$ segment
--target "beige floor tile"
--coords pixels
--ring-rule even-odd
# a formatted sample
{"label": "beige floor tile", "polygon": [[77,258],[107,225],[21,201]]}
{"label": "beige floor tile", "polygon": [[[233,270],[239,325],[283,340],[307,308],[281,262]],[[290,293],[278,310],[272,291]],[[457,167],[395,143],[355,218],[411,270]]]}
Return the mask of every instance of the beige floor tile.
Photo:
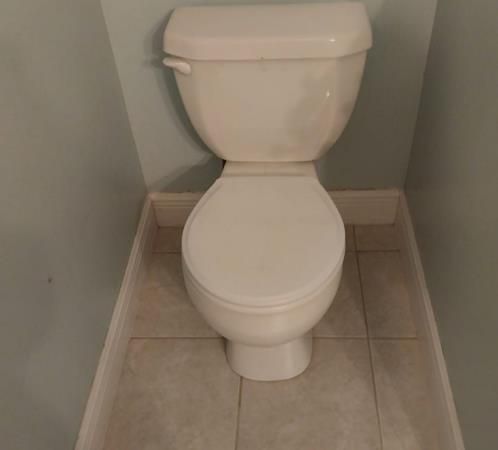
{"label": "beige floor tile", "polygon": [[145,288],[155,287],[167,285],[174,285],[183,284],[183,278],[181,260],[181,255],[172,253],[171,254],[165,253],[154,253],[151,258],[151,262],[145,283]]}
{"label": "beige floor tile", "polygon": [[181,271],[181,262],[180,255],[172,254],[154,254],[146,285],[141,294],[137,314],[132,333],[133,337],[214,337],[218,335],[204,320],[193,305],[186,291]]}
{"label": "beige floor tile", "polygon": [[346,250],[349,251],[355,251],[356,247],[355,245],[354,226],[352,225],[345,225],[346,235]]}
{"label": "beige floor tile", "polygon": [[430,405],[417,340],[408,340],[394,341],[372,341],[373,360],[384,450],[434,450],[438,448]]}
{"label": "beige floor tile", "polygon": [[399,243],[397,233],[395,227],[392,225],[371,225],[366,226],[355,226],[356,248],[358,250],[395,250],[399,249]]}
{"label": "beige floor tile", "polygon": [[359,254],[359,266],[367,319],[370,335],[374,337],[414,337],[416,333],[411,311],[408,293],[402,269],[399,252],[373,252]]}
{"label": "beige floor tile", "polygon": [[342,278],[340,286],[332,305],[326,314],[313,330],[314,336],[319,337],[332,337],[337,336],[362,337],[366,337],[366,330],[361,291],[360,282],[355,252],[348,252],[345,257]]}
{"label": "beige floor tile", "polygon": [[177,253],[181,252],[181,239],[183,228],[181,227],[162,227],[158,229],[154,246],[154,252],[169,253]]}
{"label": "beige floor tile", "polygon": [[378,425],[375,407],[367,343],[363,340],[348,340],[316,339],[312,362],[309,368],[301,375],[291,380],[278,382],[259,382],[243,381],[237,450],[327,450],[331,449],[352,450],[380,450]]}
{"label": "beige floor tile", "polygon": [[132,340],[129,349],[106,439],[105,450],[233,450],[236,431],[239,383],[239,378],[231,371],[226,362],[222,341],[217,339],[156,340]]}
{"label": "beige floor tile", "polygon": [[178,287],[174,285],[144,289],[142,293],[132,333],[132,337],[216,337],[218,335],[205,321],[195,308],[192,303],[183,285]]}

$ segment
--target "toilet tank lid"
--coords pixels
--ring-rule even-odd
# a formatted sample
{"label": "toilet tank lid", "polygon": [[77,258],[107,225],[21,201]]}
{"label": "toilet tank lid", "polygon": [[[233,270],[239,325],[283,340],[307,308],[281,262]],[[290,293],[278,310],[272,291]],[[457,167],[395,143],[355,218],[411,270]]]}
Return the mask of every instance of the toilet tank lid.
{"label": "toilet tank lid", "polygon": [[364,5],[359,2],[341,2],[333,3],[283,4],[261,5],[180,7],[175,9],[164,32],[164,50],[169,54],[195,60],[240,60],[322,58],[335,58],[364,51],[370,48],[372,44],[371,28]]}

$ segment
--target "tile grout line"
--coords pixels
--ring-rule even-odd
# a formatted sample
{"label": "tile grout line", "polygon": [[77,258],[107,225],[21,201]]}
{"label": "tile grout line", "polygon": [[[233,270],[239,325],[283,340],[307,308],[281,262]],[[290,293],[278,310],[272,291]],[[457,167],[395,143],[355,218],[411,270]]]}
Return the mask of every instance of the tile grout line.
{"label": "tile grout line", "polygon": [[415,336],[401,336],[397,337],[381,336],[377,336],[368,338],[372,341],[417,341],[419,337]]}
{"label": "tile grout line", "polygon": [[235,435],[234,450],[238,450],[239,437],[240,417],[241,405],[242,397],[242,393],[243,377],[239,375],[239,381],[238,398],[237,415],[236,420]]}
{"label": "tile grout line", "polygon": [[365,336],[312,336],[313,341],[314,340],[365,340],[368,338]]}
{"label": "tile grout line", "polygon": [[416,340],[419,338],[416,336],[374,336],[376,337],[370,336],[371,337],[363,336],[313,336],[313,339],[337,340],[365,340],[369,339],[372,341],[401,341]]}
{"label": "tile grout line", "polygon": [[218,340],[222,339],[222,336],[215,337],[215,336],[206,337],[184,336],[132,336],[131,335],[130,340],[171,340],[175,339],[176,340]]}
{"label": "tile grout line", "polygon": [[[375,337],[359,336],[312,336],[313,340],[366,340],[370,339],[372,341],[415,341],[419,339],[415,336],[385,337],[379,336]],[[217,340],[224,338],[221,336],[198,336],[200,337],[192,336],[132,336],[128,339],[133,340],[206,340]]]}
{"label": "tile grout line", "polygon": [[[354,253],[352,252],[361,253],[399,253],[401,250],[398,248],[388,248],[386,249],[347,249],[346,252],[349,252]],[[159,255],[181,255],[181,251],[163,251],[153,250],[152,254]],[[357,247],[356,241],[355,243],[355,248]]]}
{"label": "tile grout line", "polygon": [[365,250],[356,250],[356,253],[400,253],[400,249],[385,249],[369,250],[363,249]]}
{"label": "tile grout line", "polygon": [[[362,301],[366,331],[370,366],[374,400],[376,411],[377,422],[380,445],[381,450],[383,449],[383,437],[380,417],[380,413],[378,399],[377,390],[373,360],[371,340],[369,327],[367,317],[366,304],[363,287],[358,250],[355,250],[355,257],[357,265],[359,279],[360,289],[360,294]],[[353,232],[355,244],[355,248],[357,249],[356,231],[356,227],[353,225]]]}

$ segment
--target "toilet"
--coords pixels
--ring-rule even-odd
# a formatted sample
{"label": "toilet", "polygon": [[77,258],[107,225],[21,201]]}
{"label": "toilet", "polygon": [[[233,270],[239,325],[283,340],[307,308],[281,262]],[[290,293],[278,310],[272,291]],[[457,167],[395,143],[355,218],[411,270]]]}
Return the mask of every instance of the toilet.
{"label": "toilet", "polygon": [[314,164],[337,140],[350,118],[361,82],[367,51],[372,45],[371,29],[364,6],[358,2],[182,7],[174,10],[164,33],[165,66],[172,68],[185,109],[197,133],[212,151],[226,162],[221,175],[199,201],[188,218],[182,236],[182,262],[186,288],[194,305],[212,328],[225,338],[227,361],[235,372],[249,379],[265,381],[289,379],[298,375],[309,365],[312,353],[311,331],[332,304],[340,282],[345,248],[344,224],[336,207],[318,179]]}

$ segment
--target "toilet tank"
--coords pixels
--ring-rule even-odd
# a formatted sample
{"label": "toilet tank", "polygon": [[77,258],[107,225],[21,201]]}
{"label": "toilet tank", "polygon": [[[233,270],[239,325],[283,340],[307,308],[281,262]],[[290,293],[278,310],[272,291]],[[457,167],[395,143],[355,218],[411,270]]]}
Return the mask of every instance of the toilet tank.
{"label": "toilet tank", "polygon": [[371,29],[364,6],[358,2],[345,3],[180,7],[174,10],[164,33],[164,51],[170,55],[165,60],[166,65],[174,68],[176,81],[187,113],[196,131],[216,155],[230,161],[254,161],[269,162],[309,161],[317,159],[331,147],[341,134],[352,113],[360,86],[367,51],[372,45]]}

